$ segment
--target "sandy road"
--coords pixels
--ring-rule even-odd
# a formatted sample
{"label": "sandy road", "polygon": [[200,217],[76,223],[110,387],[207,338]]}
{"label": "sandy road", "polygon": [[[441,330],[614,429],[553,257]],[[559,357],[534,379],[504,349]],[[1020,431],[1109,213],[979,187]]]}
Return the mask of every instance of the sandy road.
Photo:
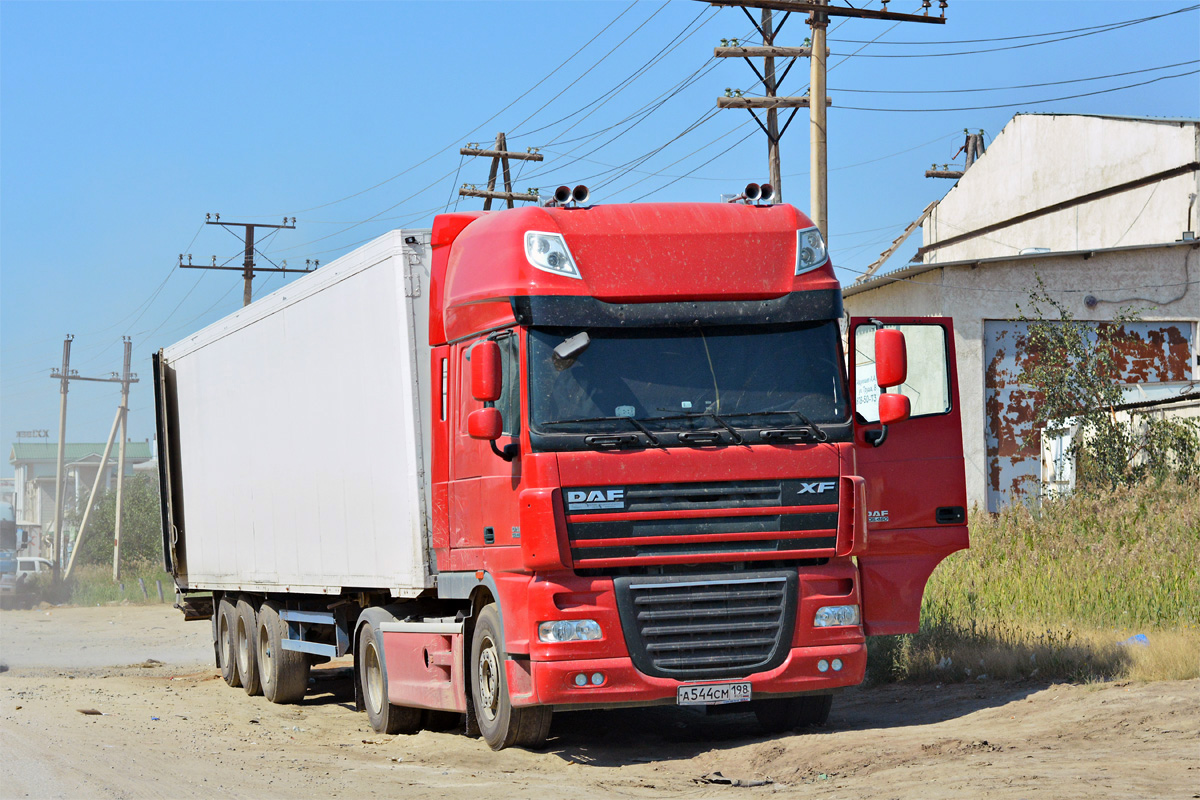
{"label": "sandy road", "polygon": [[[211,666],[207,624],[183,622],[178,612],[161,607],[112,607],[0,612],[0,661],[11,667],[0,678],[0,798],[283,797],[320,796],[433,798],[523,797],[553,798],[708,797],[784,795],[823,798],[1200,798],[1200,681],[1082,686],[991,683],[948,687],[893,687],[849,692],[836,699],[829,727],[812,733],[764,737],[747,715],[711,717],[677,708],[558,714],[545,750],[490,752],[483,743],[452,732],[390,737],[376,735],[353,708],[347,681],[318,680],[300,706],[277,706],[225,686]],[[710,782],[715,771],[730,779],[770,782],[751,788]]]}

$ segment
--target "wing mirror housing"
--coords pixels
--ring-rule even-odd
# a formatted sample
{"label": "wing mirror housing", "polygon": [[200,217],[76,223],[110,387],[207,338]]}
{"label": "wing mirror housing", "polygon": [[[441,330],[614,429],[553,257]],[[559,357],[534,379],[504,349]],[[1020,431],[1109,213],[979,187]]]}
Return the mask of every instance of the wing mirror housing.
{"label": "wing mirror housing", "polygon": [[501,437],[503,429],[502,413],[496,407],[486,407],[471,412],[467,419],[468,435],[472,438],[482,440],[495,441]]}
{"label": "wing mirror housing", "polygon": [[[500,398],[502,385],[502,374],[500,348],[494,340],[486,340],[475,345],[470,354],[471,368],[471,383],[472,393],[475,399],[486,402],[494,402]],[[474,438],[497,438],[498,436]],[[478,411],[470,415],[472,419]]]}
{"label": "wing mirror housing", "polygon": [[880,417],[879,422],[885,426],[905,421],[909,418],[911,409],[909,397],[896,393],[886,393],[880,395],[878,408]]}
{"label": "wing mirror housing", "polygon": [[904,384],[907,376],[907,360],[904,334],[900,330],[879,328],[874,335],[876,377],[878,385],[884,389]]}

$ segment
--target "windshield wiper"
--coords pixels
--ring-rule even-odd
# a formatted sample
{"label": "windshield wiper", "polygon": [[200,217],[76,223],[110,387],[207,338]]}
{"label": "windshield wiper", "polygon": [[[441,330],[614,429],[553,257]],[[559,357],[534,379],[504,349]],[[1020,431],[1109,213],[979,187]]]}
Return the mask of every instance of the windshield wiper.
{"label": "windshield wiper", "polygon": [[734,443],[740,445],[745,444],[744,438],[740,433],[717,414],[711,411],[698,411],[674,415],[657,417],[651,418],[655,420],[666,420],[681,419],[700,418],[707,417],[712,419],[729,431]]}
{"label": "windshield wiper", "polygon": [[656,447],[664,447],[658,438],[639,420],[633,417],[625,416],[612,416],[608,417],[598,417],[563,420],[558,420],[541,423],[545,426],[602,421],[614,421],[621,420],[628,421],[641,432],[645,434],[649,441]]}
{"label": "windshield wiper", "polygon": [[[818,442],[826,442],[828,439],[828,434],[822,429],[799,411],[790,411],[786,412],[755,412],[746,416],[759,415],[767,413],[784,413],[793,414],[800,421],[802,430],[805,428],[811,430],[813,437]],[[764,438],[787,438],[788,431],[786,430],[766,430],[760,431],[760,435]],[[794,428],[797,426],[790,426]]]}

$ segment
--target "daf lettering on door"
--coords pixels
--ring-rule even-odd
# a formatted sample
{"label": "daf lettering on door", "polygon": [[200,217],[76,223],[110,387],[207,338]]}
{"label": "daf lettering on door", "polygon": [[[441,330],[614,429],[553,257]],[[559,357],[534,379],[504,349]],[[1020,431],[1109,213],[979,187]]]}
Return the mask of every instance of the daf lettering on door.
{"label": "daf lettering on door", "polygon": [[567,490],[567,511],[610,510],[624,508],[624,488],[603,490],[598,489],[584,490]]}
{"label": "daf lettering on door", "polygon": [[820,494],[831,490],[835,488],[835,482],[815,482],[811,483],[800,483],[799,494],[811,493]]}

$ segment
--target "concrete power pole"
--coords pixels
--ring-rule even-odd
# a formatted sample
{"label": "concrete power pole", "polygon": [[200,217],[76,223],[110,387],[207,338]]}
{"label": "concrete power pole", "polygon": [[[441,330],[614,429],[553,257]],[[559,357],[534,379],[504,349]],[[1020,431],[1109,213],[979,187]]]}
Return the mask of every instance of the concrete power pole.
{"label": "concrete power pole", "polygon": [[124,362],[123,366],[121,403],[119,411],[120,423],[120,435],[116,495],[113,567],[113,581],[120,579],[120,546],[123,506],[123,487],[125,471],[126,445],[128,440],[127,428],[129,387],[138,377],[130,372],[132,343],[128,336],[124,339]]}
{"label": "concrete power pole", "polygon": [[306,269],[287,268],[285,259],[284,267],[272,264],[272,268],[257,268],[254,257],[256,253],[266,259],[265,255],[255,249],[255,230],[259,228],[280,229],[295,229],[295,217],[291,218],[290,225],[286,217],[281,224],[221,222],[219,214],[207,214],[206,224],[228,227],[242,227],[244,231],[243,265],[239,267],[217,265],[215,255],[211,264],[193,264],[189,254],[187,264],[183,261],[184,255],[180,254],[178,267],[183,268],[230,270],[242,272],[244,281],[243,308],[252,302],[252,282],[256,272],[305,273],[312,271],[320,263],[310,264],[306,263]]}
{"label": "concrete power pole", "polygon": [[[827,128],[827,112],[826,103],[810,103],[810,199],[813,221],[827,242],[829,241],[828,217]],[[814,11],[809,18],[812,29],[812,55],[810,59],[810,96],[821,98],[826,96],[827,51],[826,44],[826,34],[828,26],[828,15],[822,11]],[[826,6],[825,0],[815,0],[817,5]]]}
{"label": "concrete power pole", "polygon": [[73,335],[68,334],[64,340],[62,366],[60,376],[60,412],[57,456],[55,503],[55,527],[53,553],[54,557],[53,570],[53,581],[57,585],[59,581],[62,559],[61,555],[63,539],[62,532],[64,495],[65,431],[70,370],[69,366],[71,346]]}

